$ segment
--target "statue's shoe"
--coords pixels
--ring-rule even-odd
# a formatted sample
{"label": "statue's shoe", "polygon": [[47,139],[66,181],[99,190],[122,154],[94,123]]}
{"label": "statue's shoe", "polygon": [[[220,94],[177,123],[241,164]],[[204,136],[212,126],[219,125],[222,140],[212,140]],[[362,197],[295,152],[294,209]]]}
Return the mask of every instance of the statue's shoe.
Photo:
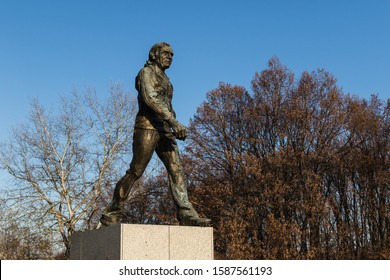
{"label": "statue's shoe", "polygon": [[210,226],[211,222],[211,219],[191,216],[187,216],[183,217],[179,217],[178,219],[181,226],[196,226],[203,227]]}
{"label": "statue's shoe", "polygon": [[102,215],[100,219],[100,222],[102,226],[108,226],[120,223],[122,222],[122,213],[119,209],[118,211],[108,212],[106,212],[102,213]]}

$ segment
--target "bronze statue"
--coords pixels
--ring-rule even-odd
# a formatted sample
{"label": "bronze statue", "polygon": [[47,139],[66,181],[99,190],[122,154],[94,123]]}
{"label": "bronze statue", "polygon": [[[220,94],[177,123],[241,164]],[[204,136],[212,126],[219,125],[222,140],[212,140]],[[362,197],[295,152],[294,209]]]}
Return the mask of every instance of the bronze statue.
{"label": "bronze statue", "polygon": [[189,200],[182,167],[180,162],[178,149],[176,139],[183,140],[187,137],[187,128],[176,120],[176,115],[172,107],[173,87],[164,71],[170,67],[172,62],[173,52],[171,47],[168,43],[162,42],[154,45],[149,52],[149,58],[145,65],[139,72],[136,78],[135,85],[138,92],[138,99],[139,111],[136,117],[134,134],[133,139],[133,158],[129,168],[124,176],[117,182],[111,203],[105,209],[100,220],[101,224],[106,226],[122,222],[122,214],[123,206],[135,181],[141,177],[155,151],[164,164],[168,172],[171,192],[177,209],[177,215],[180,225],[197,226],[206,226],[210,221],[210,219],[199,217]]}

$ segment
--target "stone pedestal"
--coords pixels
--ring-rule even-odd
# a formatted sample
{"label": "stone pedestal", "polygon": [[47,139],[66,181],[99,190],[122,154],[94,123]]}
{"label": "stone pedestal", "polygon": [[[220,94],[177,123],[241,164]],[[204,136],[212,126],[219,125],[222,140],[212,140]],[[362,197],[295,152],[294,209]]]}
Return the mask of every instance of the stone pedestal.
{"label": "stone pedestal", "polygon": [[71,251],[70,258],[74,260],[161,260],[213,260],[213,227],[196,227],[180,226],[158,225],[118,224],[115,225],[85,232],[78,232],[73,235],[71,241]]}

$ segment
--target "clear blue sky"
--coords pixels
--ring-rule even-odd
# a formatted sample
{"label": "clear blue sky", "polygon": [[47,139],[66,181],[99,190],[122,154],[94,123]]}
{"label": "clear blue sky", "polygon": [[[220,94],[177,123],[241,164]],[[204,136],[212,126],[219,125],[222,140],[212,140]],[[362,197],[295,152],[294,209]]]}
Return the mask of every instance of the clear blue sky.
{"label": "clear blue sky", "polygon": [[36,98],[50,108],[54,108],[60,96],[70,94],[73,88],[81,92],[88,86],[95,87],[100,97],[107,96],[110,82],[120,82],[135,95],[134,78],[146,60],[149,49],[155,42],[164,41],[171,43],[175,54],[172,66],[167,71],[175,88],[174,105],[180,121],[187,124],[205,97],[206,92],[217,87],[220,81],[244,86],[248,88],[255,72],[265,69],[267,62],[274,55],[298,75],[303,71],[324,68],[335,75],[344,91],[367,98],[374,92],[382,99],[390,98],[389,72],[390,62],[390,1],[292,0],[279,1],[275,0],[232,1],[224,0],[161,1],[121,0],[92,1],[74,0],[25,0],[0,0],[0,142],[7,139],[12,126],[25,121],[28,114],[30,100]]}

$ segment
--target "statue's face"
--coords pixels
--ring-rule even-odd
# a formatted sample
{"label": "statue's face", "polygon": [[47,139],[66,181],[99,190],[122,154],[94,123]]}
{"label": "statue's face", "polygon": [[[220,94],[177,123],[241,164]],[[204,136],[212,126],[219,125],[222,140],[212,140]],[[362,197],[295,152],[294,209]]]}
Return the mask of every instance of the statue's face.
{"label": "statue's face", "polygon": [[171,47],[165,46],[161,48],[159,56],[158,56],[156,61],[159,66],[164,70],[170,67],[170,66],[172,62],[173,52]]}

